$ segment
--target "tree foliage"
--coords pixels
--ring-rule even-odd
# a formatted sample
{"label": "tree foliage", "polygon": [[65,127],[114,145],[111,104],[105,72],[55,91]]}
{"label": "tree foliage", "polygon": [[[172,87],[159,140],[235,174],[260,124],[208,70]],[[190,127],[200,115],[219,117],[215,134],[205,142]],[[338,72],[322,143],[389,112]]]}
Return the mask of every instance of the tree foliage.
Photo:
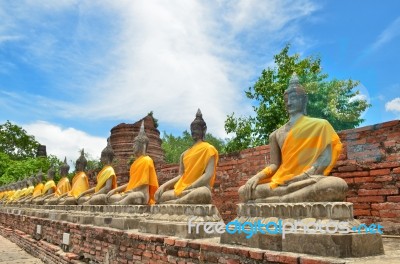
{"label": "tree foliage", "polygon": [[0,152],[4,153],[11,157],[11,159],[16,160],[22,160],[22,159],[35,156],[39,144],[32,135],[28,135],[26,131],[22,128],[8,121],[0,126]]}
{"label": "tree foliage", "polygon": [[[4,153],[1,153],[0,158],[0,168],[2,169],[0,172],[0,185],[2,185],[17,181],[31,176],[33,174],[37,174],[41,168],[43,173],[45,176],[47,172],[51,165],[53,165],[57,171],[61,162],[56,157],[51,155],[47,157],[31,157],[21,160],[13,160],[5,158]],[[56,175],[55,180],[58,180],[58,175]]]}
{"label": "tree foliage", "polygon": [[30,176],[37,173],[41,168],[44,175],[46,174],[51,165],[55,166],[57,170],[60,162],[56,157],[51,155],[47,157],[36,157],[36,152],[39,144],[32,135],[28,135],[24,129],[8,121],[0,126],[0,185],[11,183]]}
{"label": "tree foliage", "polygon": [[[186,129],[182,134],[182,136],[173,136],[172,134],[168,134],[164,131],[162,138],[162,144],[161,146],[165,153],[165,159],[167,163],[178,163],[181,155],[184,151],[191,147],[194,143],[190,133]],[[225,142],[221,139],[214,137],[211,133],[206,133],[205,141],[213,145],[218,151],[221,154],[225,152]]]}
{"label": "tree foliage", "polygon": [[247,117],[235,117],[235,114],[228,115],[225,124],[225,129],[227,133],[233,133],[234,137],[227,142],[226,148],[227,152],[236,151],[268,143],[269,135],[275,130],[286,123],[289,119],[284,105],[283,94],[288,85],[290,78],[294,72],[299,76],[300,82],[304,87],[308,94],[309,102],[307,108],[308,116],[327,119],[336,130],[350,129],[355,127],[364,121],[360,115],[370,106],[364,98],[359,97],[359,91],[354,89],[359,83],[358,81],[348,80],[328,80],[328,74],[322,73],[321,62],[320,58],[311,56],[301,59],[299,54],[288,55],[290,46],[286,45],[279,54],[274,56],[275,66],[274,68],[269,67],[263,71],[257,82],[245,92],[246,97],[250,99],[254,102],[253,109],[256,115]]}

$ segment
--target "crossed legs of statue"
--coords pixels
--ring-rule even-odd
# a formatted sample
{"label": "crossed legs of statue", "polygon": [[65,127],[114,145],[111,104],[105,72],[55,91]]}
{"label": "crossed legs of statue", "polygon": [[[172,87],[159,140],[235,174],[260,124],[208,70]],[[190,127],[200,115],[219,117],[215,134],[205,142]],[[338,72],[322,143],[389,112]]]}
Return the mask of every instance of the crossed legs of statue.
{"label": "crossed legs of statue", "polygon": [[[300,202],[321,202],[328,201],[337,202],[345,200],[346,192],[348,187],[346,182],[340,178],[332,176],[325,176],[315,175],[310,178],[292,183],[288,185],[283,185],[273,189],[270,188],[269,183],[258,185],[253,192],[249,202],[264,203],[276,203],[287,202],[291,203]],[[246,202],[244,190],[244,186],[239,188],[239,196],[240,200]]]}
{"label": "crossed legs of statue", "polygon": [[210,204],[211,202],[211,193],[210,189],[204,186],[200,187],[187,190],[185,190],[178,196],[175,195],[174,190],[169,190],[164,192],[161,197],[159,203],[172,204]]}
{"label": "crossed legs of statue", "polygon": [[127,191],[129,192],[115,194],[109,197],[107,201],[108,204],[121,205],[140,205],[147,204],[147,200],[145,196],[142,192],[133,192]]}

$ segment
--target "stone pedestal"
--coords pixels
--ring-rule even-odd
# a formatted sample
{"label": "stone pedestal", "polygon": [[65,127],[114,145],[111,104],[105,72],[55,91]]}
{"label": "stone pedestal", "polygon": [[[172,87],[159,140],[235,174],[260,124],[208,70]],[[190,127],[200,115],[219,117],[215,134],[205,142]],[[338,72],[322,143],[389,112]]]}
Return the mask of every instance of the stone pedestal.
{"label": "stone pedestal", "polygon": [[[362,232],[358,233],[356,229],[361,223],[353,218],[353,208],[352,203],[336,202],[324,203],[279,203],[257,204],[238,204],[238,217],[231,223],[251,223],[244,225],[240,232],[236,225],[232,224],[228,225],[230,233],[227,232],[221,235],[221,243],[232,244],[271,250],[280,251],[311,254],[323,256],[338,257],[360,257],[383,254],[383,247],[381,235],[378,233],[373,234]],[[259,231],[260,224],[265,225],[263,230],[264,234]]]}
{"label": "stone pedestal", "polygon": [[[203,238],[219,236],[219,234],[212,232],[208,233],[204,231],[204,223],[207,222],[214,224],[223,223],[217,208],[213,205],[178,205],[167,204],[163,205],[155,205],[150,207],[150,212],[147,218],[139,222],[139,231],[141,232],[148,233],[194,239],[199,238]],[[200,222],[201,224],[196,231],[196,227]],[[188,225],[190,221],[191,225]]]}
{"label": "stone pedestal", "polygon": [[47,218],[47,219],[64,221],[81,224],[109,227],[123,230],[132,229],[137,229],[139,221],[147,217],[151,207],[147,205],[28,205],[19,205],[12,207],[8,206],[0,209],[6,213],[20,215],[32,216],[40,218]]}

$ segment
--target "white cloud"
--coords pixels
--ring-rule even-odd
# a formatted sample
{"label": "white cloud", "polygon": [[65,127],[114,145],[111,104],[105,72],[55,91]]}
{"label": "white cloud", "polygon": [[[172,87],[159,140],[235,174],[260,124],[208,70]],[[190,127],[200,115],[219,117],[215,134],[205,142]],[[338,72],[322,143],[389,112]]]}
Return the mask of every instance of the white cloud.
{"label": "white cloud", "polygon": [[372,51],[376,50],[380,48],[385,44],[389,42],[393,39],[400,35],[400,17],[398,17],[379,35],[375,42],[371,45],[370,50]]}
{"label": "white cloud", "polygon": [[390,112],[400,113],[400,97],[397,97],[390,101],[385,104],[385,107],[386,111],[392,111]]}
{"label": "white cloud", "polygon": [[68,128],[64,128],[58,125],[49,123],[44,121],[37,121],[32,123],[21,125],[26,130],[28,134],[35,136],[36,140],[42,144],[46,145],[47,155],[51,154],[56,156],[62,161],[66,156],[68,163],[74,162],[79,156],[79,150],[83,148],[85,149],[85,153],[89,153],[95,160],[99,158],[102,150],[107,146],[107,139],[90,135],[85,132],[70,127]]}
{"label": "white cloud", "polygon": [[[197,108],[201,108],[210,132],[217,136],[225,137],[224,124],[227,114],[234,112],[238,114],[249,114],[251,106],[243,104],[244,97],[243,90],[249,86],[248,81],[261,72],[260,65],[265,65],[282,46],[277,42],[295,40],[305,46],[310,40],[302,36],[298,26],[300,19],[308,17],[318,8],[310,1],[226,1],[126,1],[82,2],[64,0],[50,4],[46,1],[27,1],[23,4],[15,5],[7,17],[3,13],[4,25],[10,25],[5,33],[16,32],[25,42],[21,48],[27,52],[21,58],[55,78],[51,88],[60,92],[59,98],[41,98],[36,103],[49,113],[63,118],[106,119],[139,119],[152,110],[161,122],[173,127],[186,129],[194,118]],[[52,23],[43,23],[51,19]],[[249,50],[258,50],[254,54]],[[28,22],[30,30],[26,30]]]}

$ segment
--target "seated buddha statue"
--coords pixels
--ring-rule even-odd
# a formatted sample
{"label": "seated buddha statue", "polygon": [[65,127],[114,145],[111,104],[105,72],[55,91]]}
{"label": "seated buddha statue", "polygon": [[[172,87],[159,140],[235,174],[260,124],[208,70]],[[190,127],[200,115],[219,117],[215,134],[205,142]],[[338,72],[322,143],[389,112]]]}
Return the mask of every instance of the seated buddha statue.
{"label": "seated buddha statue", "polygon": [[106,197],[107,193],[117,187],[117,181],[115,172],[112,166],[111,167],[114,157],[114,152],[111,146],[109,138],[106,148],[102,150],[101,157],[101,162],[103,166],[102,170],[98,173],[96,179],[97,179],[97,183],[95,187],[88,189],[80,194],[77,198],[77,204],[96,205],[102,205],[106,204]]}
{"label": "seated buddha statue", "polygon": [[47,180],[43,187],[43,189],[42,194],[39,195],[33,198],[32,199],[32,203],[39,204],[39,205],[43,204],[46,199],[47,198],[53,196],[56,190],[56,186],[54,180],[55,171],[53,167],[50,167],[48,171],[47,172]]}
{"label": "seated buddha statue", "polygon": [[154,195],[159,185],[155,169],[154,163],[151,157],[147,156],[146,153],[149,141],[144,129],[144,122],[142,122],[138,136],[135,137],[133,144],[133,151],[135,159],[130,168],[130,175],[129,182],[111,191],[107,194],[107,203],[120,205],[139,204],[143,205],[148,204],[150,205],[155,203],[154,199]]}
{"label": "seated buddha statue", "polygon": [[32,195],[34,190],[34,186],[36,185],[36,180],[34,175],[32,173],[32,176],[26,179],[25,184],[26,182],[26,187],[19,193],[19,197],[16,197],[13,201],[13,203],[18,204],[20,204],[25,198],[30,196]]}
{"label": "seated buddha statue", "polygon": [[82,149],[80,157],[77,159],[76,164],[76,173],[72,180],[72,185],[71,190],[65,193],[58,196],[57,200],[57,204],[64,205],[76,205],[78,196],[82,194],[84,192],[89,189],[89,183],[88,178],[84,170],[86,170],[85,169],[87,165],[87,160],[84,155],[84,150]]}
{"label": "seated buddha statue", "polygon": [[284,93],[284,102],[289,115],[289,121],[284,125],[273,132],[269,137],[270,155],[270,164],[264,169],[248,180],[245,185],[239,188],[239,197],[242,202],[273,203],[286,202],[292,203],[297,202],[309,202],[344,201],[347,189],[347,184],[343,179],[332,176],[327,176],[333,167],[341,151],[342,145],[338,136],[328,121],[323,119],[313,118],[306,116],[306,109],[308,97],[295,73],[290,80],[288,88]]}
{"label": "seated buddha statue", "polygon": [[[53,205],[57,204],[61,201],[60,200],[59,198],[63,195],[65,196],[71,189],[71,185],[69,180],[68,178],[68,174],[70,167],[67,162],[66,157],[65,158],[63,164],[59,167],[60,177],[61,177],[57,184],[57,185],[53,193],[46,195],[43,198],[43,203],[40,201],[38,201],[38,204],[42,204]],[[55,171],[54,169],[50,169],[48,172],[49,176],[48,174],[49,179],[54,179]]]}
{"label": "seated buddha statue", "polygon": [[218,160],[218,152],[214,146],[204,141],[207,128],[206,124],[202,117],[202,114],[199,108],[195,119],[191,124],[191,135],[194,141],[194,145],[181,154],[180,160],[179,175],[163,184],[159,187],[155,194],[155,199],[156,203],[187,204],[211,204],[211,188],[213,187],[216,175],[216,168]]}
{"label": "seated buddha statue", "polygon": [[23,203],[28,204],[32,202],[32,198],[33,199],[41,195],[42,195],[44,186],[43,182],[42,184],[43,179],[43,175],[42,170],[41,168],[35,178],[35,180],[36,184],[32,193],[27,195],[22,199],[21,198],[20,203]]}

